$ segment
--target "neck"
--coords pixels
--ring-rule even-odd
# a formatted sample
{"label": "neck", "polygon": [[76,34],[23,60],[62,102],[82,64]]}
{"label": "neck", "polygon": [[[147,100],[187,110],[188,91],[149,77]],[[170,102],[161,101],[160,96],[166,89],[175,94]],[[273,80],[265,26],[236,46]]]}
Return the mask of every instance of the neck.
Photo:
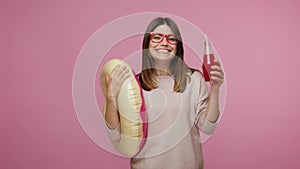
{"label": "neck", "polygon": [[169,76],[171,74],[169,68],[169,63],[164,63],[166,64],[161,63],[160,64],[156,64],[155,66],[157,73],[158,76]]}

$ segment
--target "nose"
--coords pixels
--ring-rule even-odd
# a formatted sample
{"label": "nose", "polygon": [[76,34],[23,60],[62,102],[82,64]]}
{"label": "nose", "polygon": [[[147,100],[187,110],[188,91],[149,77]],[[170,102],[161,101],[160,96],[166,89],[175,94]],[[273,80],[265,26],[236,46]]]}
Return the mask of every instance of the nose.
{"label": "nose", "polygon": [[164,46],[168,45],[167,38],[165,35],[162,40],[161,45],[165,45]]}

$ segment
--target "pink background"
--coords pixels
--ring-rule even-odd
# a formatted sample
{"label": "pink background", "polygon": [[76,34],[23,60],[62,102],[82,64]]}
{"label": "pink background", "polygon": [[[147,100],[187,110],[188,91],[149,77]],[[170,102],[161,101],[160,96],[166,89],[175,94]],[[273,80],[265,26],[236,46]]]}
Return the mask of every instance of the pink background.
{"label": "pink background", "polygon": [[268,168],[276,169],[287,168],[291,169],[299,168],[300,162],[298,158],[300,150],[300,129],[297,125],[300,117],[300,112],[297,107],[300,91],[297,87],[300,86],[298,65],[299,60],[298,51],[300,44],[300,10],[300,2],[295,0],[260,1],[256,0],[250,1],[230,0],[225,2],[212,0],[202,1],[150,1],[132,0],[127,2],[111,0],[105,1],[50,1],[46,2],[36,1],[0,1],[1,32],[0,37],[1,59],[0,63],[1,85],[1,114],[0,123],[1,129],[0,168],[17,169],[63,169],[67,168],[78,169],[87,168],[91,169],[106,168],[129,168],[129,160],[112,154],[102,149],[92,142],[82,129],[77,119],[72,100],[72,77],[75,63],[82,46],[93,33],[106,24],[113,20],[126,15],[141,12],[161,12],[168,13],[182,17],[190,21],[210,36],[222,60],[227,78],[227,99],[224,113],[218,129],[215,133],[203,146],[205,164],[206,168],[213,169],[225,168],[236,169]]}

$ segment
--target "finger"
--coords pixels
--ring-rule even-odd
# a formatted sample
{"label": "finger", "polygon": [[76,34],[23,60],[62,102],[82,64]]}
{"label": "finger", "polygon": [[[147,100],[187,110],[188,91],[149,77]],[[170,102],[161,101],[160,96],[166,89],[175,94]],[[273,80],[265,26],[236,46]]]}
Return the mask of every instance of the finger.
{"label": "finger", "polygon": [[110,89],[112,84],[111,85],[112,81],[112,78],[108,75],[106,75],[106,81],[107,81],[106,85],[107,89]]}
{"label": "finger", "polygon": [[105,83],[107,89],[109,81],[109,76],[107,74],[105,77],[106,81],[106,85]]}
{"label": "finger", "polygon": [[106,83],[108,83],[110,79],[109,75],[106,74]]}
{"label": "finger", "polygon": [[210,75],[213,76],[218,77],[222,79],[224,78],[224,76],[222,72],[216,71],[210,71]]}
{"label": "finger", "polygon": [[223,81],[225,79],[223,77],[217,76],[210,76],[211,79],[214,79]]}
{"label": "finger", "polygon": [[124,81],[130,77],[130,73],[129,75],[128,73],[126,74],[121,78],[121,82],[123,83]]}
{"label": "finger", "polygon": [[216,59],[214,59],[214,64],[218,66],[221,66],[220,62]]}
{"label": "finger", "polygon": [[116,74],[118,77],[122,77],[122,72],[126,70],[126,66],[122,66],[117,70]]}
{"label": "finger", "polygon": [[104,94],[106,98],[108,94],[108,92],[110,89],[110,79],[109,75],[106,75],[105,79],[106,78],[105,88],[106,86],[106,91],[104,91]]}
{"label": "finger", "polygon": [[219,78],[220,77],[211,76],[210,78],[212,83],[222,84],[223,83],[223,79]]}
{"label": "finger", "polygon": [[211,66],[212,71],[216,71],[221,73],[224,74],[223,71],[223,69],[219,66]]}
{"label": "finger", "polygon": [[125,66],[124,68],[126,69],[122,69],[122,70],[119,75],[120,79],[121,78],[125,75],[129,73],[129,71]]}
{"label": "finger", "polygon": [[121,65],[122,64],[118,64],[112,71],[110,75],[112,77],[115,73],[116,75],[116,73]]}

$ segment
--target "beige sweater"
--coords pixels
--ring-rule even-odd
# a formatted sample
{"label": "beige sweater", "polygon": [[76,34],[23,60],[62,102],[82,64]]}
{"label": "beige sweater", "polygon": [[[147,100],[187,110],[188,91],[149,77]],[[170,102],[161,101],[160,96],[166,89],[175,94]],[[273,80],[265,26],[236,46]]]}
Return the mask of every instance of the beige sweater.
{"label": "beige sweater", "polygon": [[[130,162],[131,168],[136,169],[199,169],[203,168],[203,160],[199,132],[203,132],[208,135],[212,134],[216,127],[219,119],[218,119],[216,123],[211,123],[206,119],[205,114],[208,98],[208,90],[203,78],[199,72],[194,72],[191,76],[190,74],[191,80],[183,93],[177,93],[173,92],[174,79],[169,76],[161,76],[159,79],[159,88],[149,91],[143,91],[148,117],[148,137],[143,148]],[[116,142],[120,140],[120,129],[119,127],[114,130],[108,129],[108,134],[111,140]]]}

